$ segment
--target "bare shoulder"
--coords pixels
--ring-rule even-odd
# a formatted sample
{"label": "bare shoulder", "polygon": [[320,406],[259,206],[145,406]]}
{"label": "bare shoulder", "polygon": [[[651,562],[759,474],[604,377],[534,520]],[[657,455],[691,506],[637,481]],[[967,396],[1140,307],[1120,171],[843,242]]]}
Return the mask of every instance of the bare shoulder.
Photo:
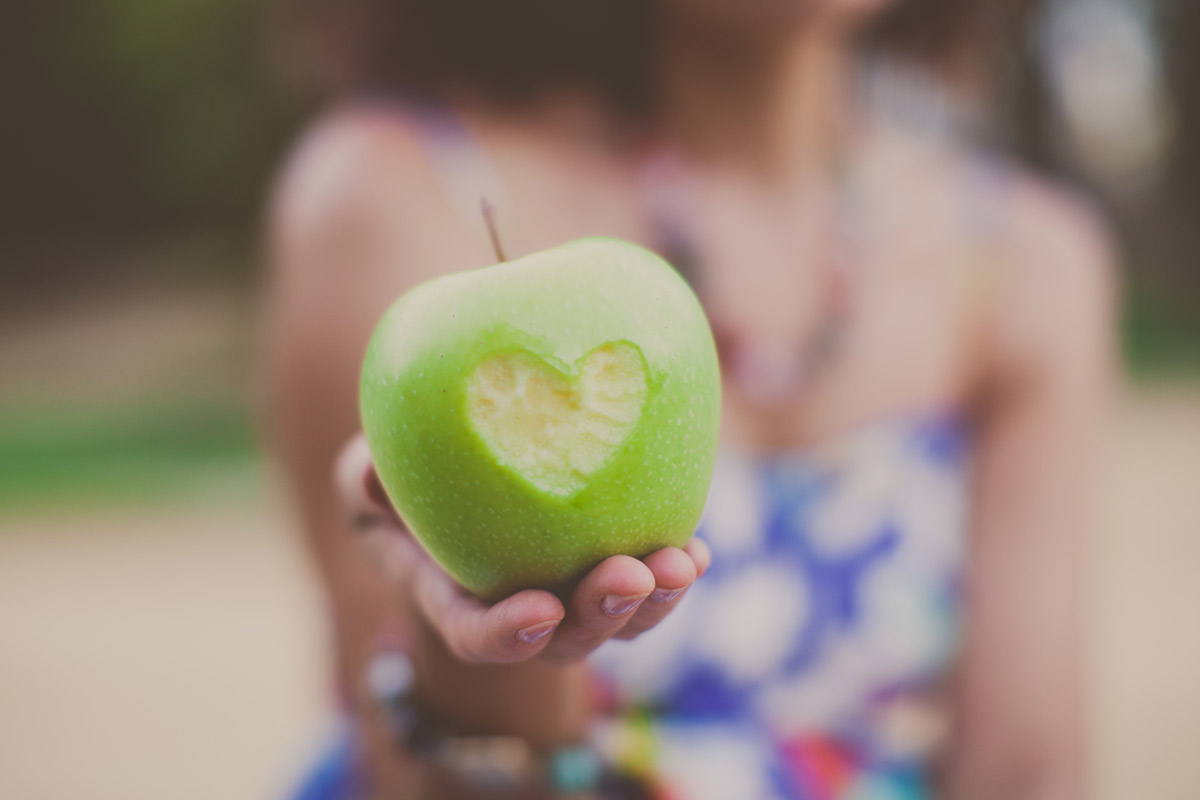
{"label": "bare shoulder", "polygon": [[1015,268],[1020,272],[1029,271],[1027,278],[1035,280],[1065,281],[1068,287],[1078,289],[1111,283],[1116,257],[1116,246],[1110,227],[1104,216],[1093,203],[1061,186],[1015,168],[1012,172],[1010,203],[1010,243]]}
{"label": "bare shoulder", "polygon": [[[992,346],[986,374],[1058,370],[1065,364],[1095,362],[1113,345],[1110,340],[1115,322],[1117,246],[1112,232],[1100,210],[1085,198],[996,154],[940,139],[900,126],[891,126],[886,142],[909,168],[908,177],[925,202],[914,214],[928,214],[927,209],[937,209],[947,220],[963,219],[964,227],[974,225],[977,212],[988,217],[986,238],[999,263],[997,290],[988,297],[992,312],[987,316],[987,336]],[[977,234],[967,229],[968,238]]]}
{"label": "bare shoulder", "polygon": [[[426,134],[405,114],[369,108],[338,109],[315,121],[303,132],[285,161],[271,196],[268,220],[272,261],[284,270],[297,263],[311,265],[318,260],[312,254],[332,251],[367,265],[383,260],[380,255],[410,243],[423,230],[437,227],[438,218],[451,214],[448,203],[439,201],[442,191],[439,175],[432,161]],[[346,260],[340,258],[324,260],[331,267]]]}
{"label": "bare shoulder", "polygon": [[332,111],[314,121],[303,131],[285,160],[272,197],[272,211],[284,220],[311,223],[314,216],[364,203],[372,205],[376,194],[391,191],[397,199],[403,199],[402,187],[433,177],[419,129],[402,115],[388,115],[382,111],[365,108],[345,108]]}
{"label": "bare shoulder", "polygon": [[432,162],[427,134],[400,117],[358,109],[335,112],[315,122],[299,139],[281,171],[270,203],[267,236],[268,267],[266,337],[275,384],[314,382],[326,386],[353,387],[364,347],[379,317],[394,299],[416,284],[470,263],[461,254],[460,222],[441,186],[439,173]]}
{"label": "bare shoulder", "polygon": [[1091,203],[1060,186],[1013,167],[1008,184],[1004,247],[1005,267],[997,319],[998,353],[1008,367],[1061,369],[1090,363],[1107,356],[1115,323],[1118,254],[1115,238],[1102,213]]}

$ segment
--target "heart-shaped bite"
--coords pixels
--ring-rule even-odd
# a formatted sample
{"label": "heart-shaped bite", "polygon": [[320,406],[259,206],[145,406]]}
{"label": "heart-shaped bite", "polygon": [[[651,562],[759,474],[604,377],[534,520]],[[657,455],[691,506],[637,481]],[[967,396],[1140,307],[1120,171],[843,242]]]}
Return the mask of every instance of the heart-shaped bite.
{"label": "heart-shaped bite", "polygon": [[636,346],[626,342],[614,342],[596,348],[578,361],[572,378],[531,353],[524,351],[498,353],[480,362],[467,379],[468,414],[477,433],[503,465],[516,472],[544,492],[567,497],[582,488],[590,476],[607,462],[636,428],[647,398],[647,376],[644,362]]}

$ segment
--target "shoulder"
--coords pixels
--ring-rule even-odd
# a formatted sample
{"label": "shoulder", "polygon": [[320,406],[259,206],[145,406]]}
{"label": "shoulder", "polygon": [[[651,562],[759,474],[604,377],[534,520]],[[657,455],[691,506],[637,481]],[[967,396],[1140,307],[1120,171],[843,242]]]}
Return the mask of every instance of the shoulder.
{"label": "shoulder", "polygon": [[447,115],[395,107],[359,107],[340,109],[316,121],[302,134],[284,164],[270,201],[266,236],[270,270],[277,288],[306,287],[310,293],[330,292],[339,300],[373,310],[381,297],[394,297],[416,284],[445,273],[490,263],[486,231],[466,216],[453,182],[462,164],[462,153],[450,150],[463,144]]}
{"label": "shoulder", "polygon": [[1099,208],[1082,197],[1057,184],[1011,166],[1007,171],[1002,249],[1004,265],[996,319],[997,355],[1003,370],[1069,370],[1093,364],[1109,355],[1116,314],[1118,249],[1112,230]]}
{"label": "shoulder", "polygon": [[[964,145],[961,141],[929,136],[898,123],[886,126],[883,142],[909,191],[905,198],[919,192],[921,203],[908,202],[903,212],[929,226],[930,213],[953,222],[946,234],[952,242],[965,238],[970,249],[986,248],[996,273],[988,275],[985,326],[990,353],[985,372],[1051,368],[1065,361],[1078,360],[1109,345],[1107,338],[1115,324],[1117,243],[1103,214],[1094,204],[1064,186],[1030,172],[997,153]],[[946,265],[955,274],[964,266],[959,260]]]}
{"label": "shoulder", "polygon": [[462,260],[454,233],[458,221],[448,201],[442,199],[438,171],[431,159],[428,134],[402,116],[359,108],[340,110],[317,120],[300,136],[281,169],[270,203],[266,241],[267,279],[264,287],[263,350],[264,391],[272,414],[269,426],[278,426],[286,447],[324,435],[337,436],[320,458],[326,460],[355,425],[357,385],[363,354],[374,327],[391,302],[414,285],[449,271]]}
{"label": "shoulder", "polygon": [[1015,168],[1012,173],[1009,209],[1008,247],[1013,267],[1028,280],[1064,282],[1072,288],[1096,287],[1111,283],[1117,248],[1110,226],[1102,212],[1091,202],[1061,186]]}
{"label": "shoulder", "polygon": [[430,158],[427,136],[412,116],[402,111],[361,106],[335,109],[314,121],[302,132],[284,162],[270,199],[269,218],[273,238],[282,239],[282,244],[330,234],[347,225],[365,226],[378,219],[385,209],[397,210],[416,203],[416,197],[434,190],[438,178]]}

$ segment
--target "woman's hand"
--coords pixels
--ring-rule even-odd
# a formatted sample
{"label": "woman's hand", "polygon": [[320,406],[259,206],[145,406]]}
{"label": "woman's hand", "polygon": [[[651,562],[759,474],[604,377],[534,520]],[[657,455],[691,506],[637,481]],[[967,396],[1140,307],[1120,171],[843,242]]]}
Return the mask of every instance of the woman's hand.
{"label": "woman's hand", "polygon": [[665,548],[640,559],[621,555],[610,557],[593,568],[576,586],[566,607],[552,592],[527,589],[489,606],[456,583],[409,534],[388,501],[377,476],[364,438],[360,434],[351,439],[340,455],[335,472],[339,493],[370,553],[388,577],[409,592],[416,606],[458,659],[472,663],[515,663],[537,658],[553,664],[579,662],[609,638],[630,639],[650,629],[666,617],[692,582],[704,572],[710,562],[708,547],[695,538],[683,549]]}

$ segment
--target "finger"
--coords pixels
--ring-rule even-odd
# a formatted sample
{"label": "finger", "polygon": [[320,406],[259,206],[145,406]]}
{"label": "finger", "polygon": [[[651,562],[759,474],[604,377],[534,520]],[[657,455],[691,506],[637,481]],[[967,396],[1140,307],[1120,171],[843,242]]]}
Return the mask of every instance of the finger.
{"label": "finger", "polygon": [[703,540],[696,537],[692,537],[683,549],[691,558],[695,565],[697,578],[701,577],[707,572],[712,560],[711,550]]}
{"label": "finger", "polygon": [[362,529],[359,535],[359,541],[371,561],[390,579],[395,583],[403,584],[408,582],[417,567],[431,559],[411,535],[401,527],[384,524],[373,524]]}
{"label": "finger", "polygon": [[561,601],[551,593],[539,590],[525,590],[490,606],[467,592],[436,564],[427,561],[419,567],[416,574],[415,595],[418,607],[455,656],[461,660],[473,663],[512,663],[522,661],[537,655],[547,647],[566,613]]}
{"label": "finger", "polygon": [[379,480],[364,436],[360,433],[352,437],[343,448],[335,463],[334,478],[342,504],[356,530],[365,530],[376,525],[389,525],[398,526],[400,522]]}
{"label": "finger", "polygon": [[621,639],[631,639],[657,625],[676,605],[697,576],[697,565],[685,551],[675,548],[665,548],[649,555],[642,560],[655,577],[656,586],[647,600],[637,610],[616,636]]}
{"label": "finger", "polygon": [[542,654],[543,659],[555,663],[569,663],[581,660],[593,650],[620,630],[655,588],[655,578],[650,569],[638,559],[621,555],[611,557],[602,562],[584,577],[571,596],[566,617],[552,641]]}
{"label": "finger", "polygon": [[334,478],[339,498],[352,527],[360,536],[359,540],[370,558],[388,577],[397,582],[407,581],[414,564],[425,554],[407,532],[391,505],[380,483],[364,436],[360,433],[352,437],[343,448],[335,463]]}

